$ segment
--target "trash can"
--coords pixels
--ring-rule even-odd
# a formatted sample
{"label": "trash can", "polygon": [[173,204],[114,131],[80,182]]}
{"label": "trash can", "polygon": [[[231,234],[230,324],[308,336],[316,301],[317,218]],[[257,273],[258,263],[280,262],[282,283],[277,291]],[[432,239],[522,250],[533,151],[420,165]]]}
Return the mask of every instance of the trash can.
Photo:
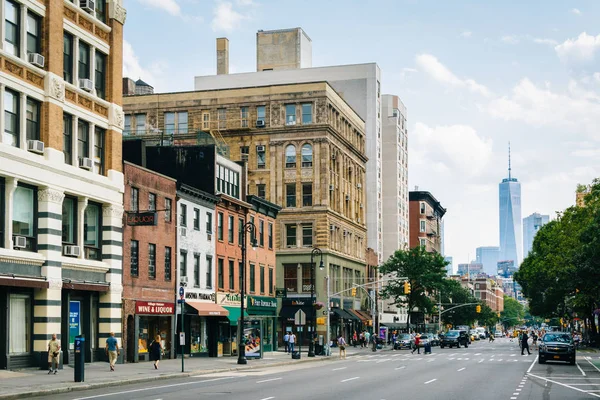
{"label": "trash can", "polygon": [[84,382],[85,368],[85,339],[84,335],[79,335],[75,337],[74,350],[74,382]]}
{"label": "trash can", "polygon": [[292,353],[292,359],[300,359],[301,357],[301,356],[299,351],[295,351],[293,352]]}

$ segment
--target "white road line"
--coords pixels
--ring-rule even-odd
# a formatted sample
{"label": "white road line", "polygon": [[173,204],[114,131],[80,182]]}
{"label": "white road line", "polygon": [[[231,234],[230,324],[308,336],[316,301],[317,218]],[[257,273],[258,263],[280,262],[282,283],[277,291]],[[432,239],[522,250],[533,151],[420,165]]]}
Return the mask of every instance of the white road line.
{"label": "white road line", "polygon": [[262,400],[271,400],[275,398],[276,397],[269,397],[261,399]]}
{"label": "white road line", "polygon": [[382,359],[380,360],[379,360],[375,363],[381,363],[389,361],[391,361],[391,359]]}
{"label": "white road line", "polygon": [[257,384],[262,383],[273,381],[280,380],[283,378],[279,377],[278,378],[274,378],[258,381],[256,382]]}
{"label": "white road line", "polygon": [[131,390],[105,394],[98,395],[85,397],[74,399],[75,400],[83,400],[99,398],[119,395],[138,392],[165,388],[182,386],[189,385],[198,384],[206,382],[210,382],[228,379],[233,379],[233,377],[224,377],[222,378],[217,378],[208,380],[200,381],[189,382],[159,386]]}
{"label": "white road line", "polygon": [[461,368],[456,371],[458,372],[462,371],[466,369],[465,367]]}
{"label": "white road line", "polygon": [[406,366],[401,366],[397,368],[394,369],[397,370],[398,370],[406,368]]}
{"label": "white road line", "polygon": [[586,374],[577,362],[576,364],[578,368],[584,377],[585,375],[586,377]]}
{"label": "white road line", "polygon": [[595,394],[588,391],[571,386],[551,379],[545,378],[529,373],[528,374],[529,376],[544,380],[552,383],[578,391],[584,393],[586,393],[592,396],[600,398],[600,395]]}
{"label": "white road line", "polygon": [[599,373],[600,371],[600,369],[595,365],[588,359],[587,358],[588,363],[594,367]]}
{"label": "white road line", "polygon": [[340,367],[342,368],[337,368],[331,370],[334,371],[335,371],[347,369],[347,367]]}
{"label": "white road line", "polygon": [[533,361],[528,370],[527,369],[527,374],[531,373],[530,372],[533,368],[533,367],[537,361],[539,357],[539,354]]}
{"label": "white road line", "polygon": [[481,360],[477,363],[481,363],[485,360],[483,359],[479,359]]}
{"label": "white road line", "polygon": [[339,381],[342,382],[342,383],[358,379],[361,377],[352,377],[354,378],[350,378],[343,380]]}
{"label": "white road line", "polygon": [[438,379],[432,379],[426,382],[424,382],[424,384],[428,384],[433,382],[437,380]]}
{"label": "white road line", "polygon": [[478,356],[482,354],[483,353],[476,353],[475,356]]}
{"label": "white road line", "polygon": [[499,360],[495,360],[498,361],[503,361],[503,359],[497,359]]}

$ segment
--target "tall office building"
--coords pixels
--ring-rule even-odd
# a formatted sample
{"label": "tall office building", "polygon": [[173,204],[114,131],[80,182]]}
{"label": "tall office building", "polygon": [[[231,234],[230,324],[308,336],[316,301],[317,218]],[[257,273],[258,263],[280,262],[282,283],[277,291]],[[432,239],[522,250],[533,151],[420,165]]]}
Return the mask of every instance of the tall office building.
{"label": "tall office building", "polygon": [[499,186],[499,222],[500,230],[499,234],[500,240],[500,261],[513,260],[516,265],[520,265],[522,258],[521,197],[521,186],[517,179],[511,176],[511,170],[510,147],[509,145],[508,170],[508,177],[503,179]]}
{"label": "tall office building", "polygon": [[448,263],[447,267],[446,268],[448,277],[449,276],[454,274],[453,260],[453,257],[451,256],[445,256],[444,260]]}
{"label": "tall office building", "polygon": [[543,215],[538,213],[534,213],[529,216],[523,219],[523,244],[524,256],[526,257],[532,248],[534,238],[537,233],[541,227],[549,222],[549,215]]}
{"label": "tall office building", "polygon": [[476,248],[476,262],[482,264],[485,273],[491,276],[497,275],[497,264],[500,259],[500,248],[497,246],[485,246]]}

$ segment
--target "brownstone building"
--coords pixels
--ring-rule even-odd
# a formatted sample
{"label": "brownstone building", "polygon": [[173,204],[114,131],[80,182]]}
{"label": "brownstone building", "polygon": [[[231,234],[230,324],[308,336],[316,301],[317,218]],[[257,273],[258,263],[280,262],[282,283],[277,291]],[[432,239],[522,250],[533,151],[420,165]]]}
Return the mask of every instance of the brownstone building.
{"label": "brownstone building", "polygon": [[410,231],[409,240],[409,244],[411,248],[419,246],[423,246],[427,251],[441,253],[441,246],[442,248],[441,237],[442,219],[447,210],[442,207],[440,202],[429,192],[425,191],[411,191],[409,194],[409,225]]}

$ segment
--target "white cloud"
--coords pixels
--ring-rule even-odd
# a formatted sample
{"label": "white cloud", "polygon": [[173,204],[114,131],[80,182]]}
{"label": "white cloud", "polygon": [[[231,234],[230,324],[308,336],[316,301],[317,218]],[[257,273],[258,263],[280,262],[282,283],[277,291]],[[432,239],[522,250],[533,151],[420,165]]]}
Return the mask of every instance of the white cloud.
{"label": "white cloud", "polygon": [[462,88],[466,88],[470,91],[487,97],[491,95],[491,93],[488,88],[471,79],[461,79],[458,77],[444,65],[434,56],[429,54],[421,54],[416,57],[416,63],[421,69],[435,80],[448,86]]}
{"label": "white cloud", "polygon": [[503,42],[507,44],[518,44],[520,41],[519,37],[515,35],[504,35],[506,36],[502,36],[500,40]]}
{"label": "white cloud", "polygon": [[219,1],[214,10],[214,17],[211,24],[213,31],[222,31],[230,33],[239,27],[242,21],[248,18],[248,17],[234,10],[231,2]]}
{"label": "white cloud", "polygon": [[149,67],[143,67],[132,46],[127,40],[123,40],[123,76],[136,80],[141,79],[154,87],[156,91],[164,90],[165,85],[163,79],[167,67],[166,62],[158,60],[151,63]]}
{"label": "white cloud", "polygon": [[583,31],[576,39],[568,39],[563,43],[555,47],[555,50],[559,58],[564,62],[573,62],[575,63],[593,61],[595,54],[600,48],[600,35],[596,36],[590,35]]}
{"label": "white cloud", "polygon": [[581,15],[582,13],[579,9],[575,8],[574,8],[570,10],[571,13],[575,15]]}
{"label": "white cloud", "polygon": [[140,3],[149,7],[157,8],[165,11],[170,14],[174,16],[181,16],[181,9],[179,5],[176,0],[138,0]]}
{"label": "white cloud", "polygon": [[472,36],[472,32],[470,31],[463,31],[460,35],[461,37],[466,38],[470,38]]}
{"label": "white cloud", "polygon": [[547,38],[533,38],[532,40],[534,43],[548,45],[554,46],[558,45],[558,42],[556,40]]}
{"label": "white cloud", "polygon": [[241,6],[253,6],[258,5],[252,0],[236,0],[237,4]]}

